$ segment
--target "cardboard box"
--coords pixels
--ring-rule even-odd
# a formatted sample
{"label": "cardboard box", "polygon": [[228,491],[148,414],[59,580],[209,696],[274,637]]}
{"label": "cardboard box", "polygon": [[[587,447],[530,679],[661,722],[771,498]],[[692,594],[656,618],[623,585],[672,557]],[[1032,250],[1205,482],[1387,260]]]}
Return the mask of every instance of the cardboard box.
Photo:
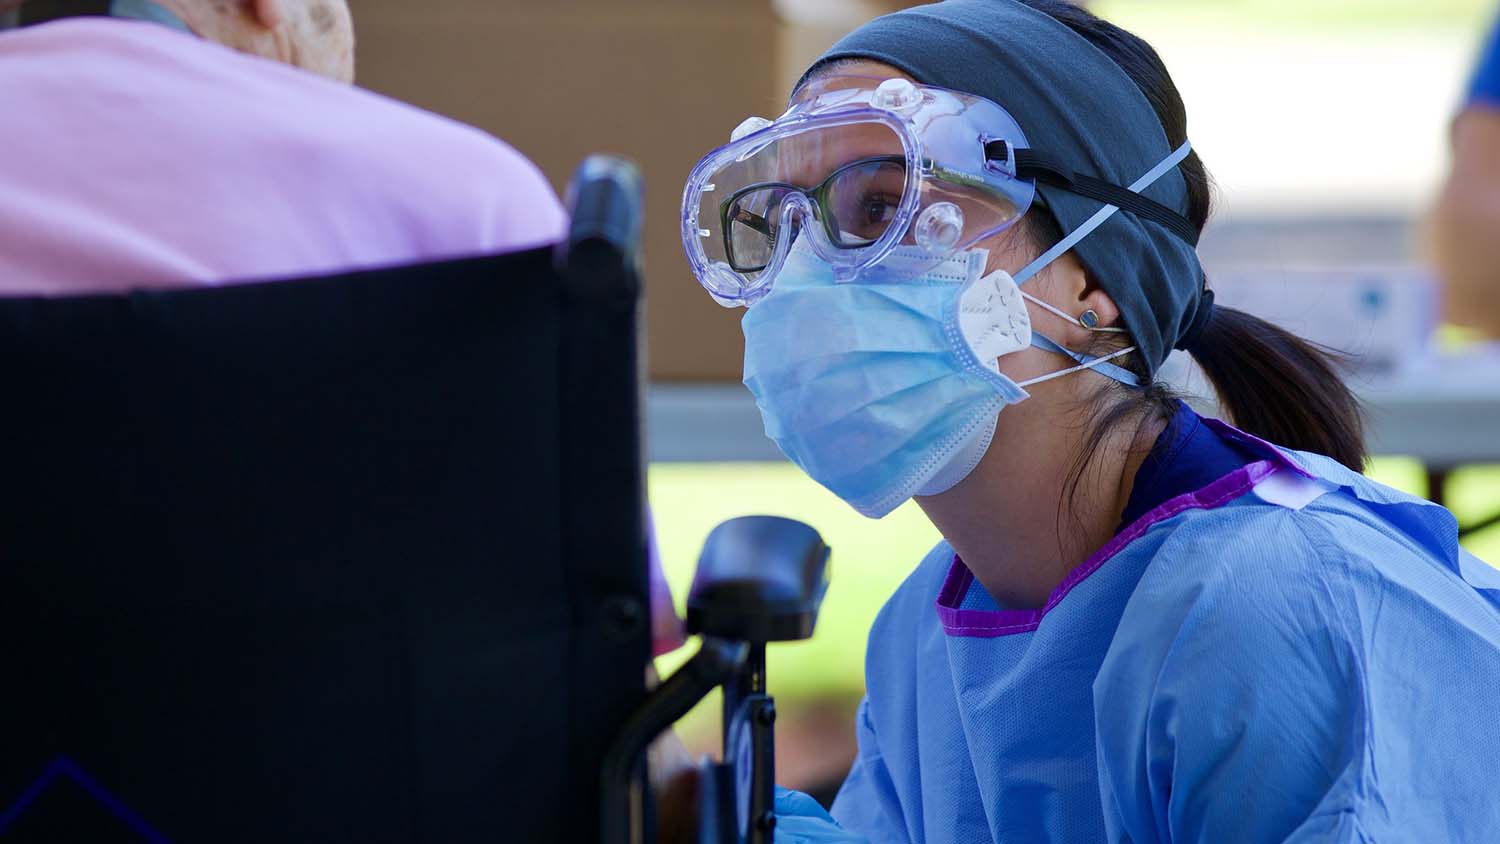
{"label": "cardboard box", "polygon": [[648,194],[645,232],[650,374],[657,380],[740,380],[742,356],[739,311],[721,308],[704,293],[689,272],[679,236],[681,190],[694,163],[712,148],[727,142],[730,131],[751,113],[775,117],[784,110],[787,90],[809,60],[853,25],[902,3],[843,0],[616,0],[428,0],[359,0],[354,5],[358,39],[359,84],[481,128],[505,140],[537,163],[561,193],[574,167],[589,153],[604,152],[626,155],[643,168]]}

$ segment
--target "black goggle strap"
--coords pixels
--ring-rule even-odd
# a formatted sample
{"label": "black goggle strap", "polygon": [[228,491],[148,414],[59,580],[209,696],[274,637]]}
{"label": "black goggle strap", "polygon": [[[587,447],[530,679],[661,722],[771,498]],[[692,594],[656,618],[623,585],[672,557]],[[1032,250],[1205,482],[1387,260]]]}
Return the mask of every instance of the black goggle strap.
{"label": "black goggle strap", "polygon": [[1005,163],[1013,170],[1017,178],[1032,178],[1038,182],[1060,188],[1076,195],[1102,202],[1159,224],[1190,245],[1197,246],[1199,232],[1183,215],[1168,207],[1135,192],[1095,177],[1078,173],[1030,149],[1014,148],[1008,141],[990,141],[985,148],[987,159]]}

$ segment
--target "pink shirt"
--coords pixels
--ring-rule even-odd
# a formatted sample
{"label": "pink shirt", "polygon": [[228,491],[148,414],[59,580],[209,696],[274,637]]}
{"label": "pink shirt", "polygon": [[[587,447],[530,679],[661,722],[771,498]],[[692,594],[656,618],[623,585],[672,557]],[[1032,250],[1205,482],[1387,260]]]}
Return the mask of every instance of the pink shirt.
{"label": "pink shirt", "polygon": [[[167,288],[304,275],[520,249],[557,241],[566,229],[565,213],[547,181],[530,161],[491,135],[420,109],[275,62],[249,56],[155,23],[81,17],[0,34],[0,295],[65,295],[139,288]],[[654,647],[659,654],[680,645],[682,632],[653,548],[651,563]]]}
{"label": "pink shirt", "polygon": [[240,53],[155,23],[82,17],[0,34],[0,294],[66,294],[137,287],[168,287],[316,273],[523,248],[557,240],[565,229],[565,216],[554,192],[534,164],[491,135],[422,110],[282,64]]}

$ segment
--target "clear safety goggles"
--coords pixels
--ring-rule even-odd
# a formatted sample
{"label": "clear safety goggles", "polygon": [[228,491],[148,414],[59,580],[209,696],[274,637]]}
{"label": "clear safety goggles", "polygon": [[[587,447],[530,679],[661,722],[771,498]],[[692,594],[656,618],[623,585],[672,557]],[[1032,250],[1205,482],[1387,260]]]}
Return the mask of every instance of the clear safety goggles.
{"label": "clear safety goggles", "polygon": [[1035,199],[1035,181],[1018,176],[1014,151],[1028,146],[1019,124],[1000,106],[979,97],[902,80],[830,75],[801,88],[788,111],[775,121],[752,117],[736,129],[729,144],[710,153],[691,172],[684,195],[682,236],[691,267],[702,285],[725,306],[747,306],[767,294],[794,240],[805,242],[845,280],[872,280],[894,271],[883,268],[880,261],[900,246],[918,259],[899,261],[901,274],[924,272],[921,256],[929,256],[934,267],[953,254],[1016,223]]}

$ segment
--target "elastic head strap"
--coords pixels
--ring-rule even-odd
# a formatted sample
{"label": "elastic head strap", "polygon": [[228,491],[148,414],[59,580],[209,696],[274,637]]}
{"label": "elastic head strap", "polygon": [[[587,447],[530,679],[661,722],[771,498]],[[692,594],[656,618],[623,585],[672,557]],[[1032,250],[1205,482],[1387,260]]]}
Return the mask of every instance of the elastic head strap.
{"label": "elastic head strap", "polygon": [[1003,162],[1020,178],[1030,178],[1086,198],[1094,199],[1130,212],[1139,217],[1159,224],[1190,245],[1197,246],[1199,232],[1185,216],[1158,202],[1099,178],[1076,172],[1032,149],[1026,148],[1015,149],[1008,141],[991,141],[985,146],[986,156],[991,160]]}
{"label": "elastic head strap", "polygon": [[[1018,285],[1023,283],[1053,261],[1069,250],[1120,210],[1119,205],[1107,204],[1090,218],[1027,266],[1014,275],[1014,279]],[[1191,152],[1191,141],[1186,141],[1180,147],[1130,186],[1128,190],[1136,195],[1175,167]]]}
{"label": "elastic head strap", "polygon": [[1159,224],[1190,245],[1197,245],[1198,231],[1183,215],[1158,202],[1098,178],[1073,172],[1047,159],[1030,149],[1015,150],[1017,176],[1029,177],[1075,194],[1116,206],[1139,217]]}

